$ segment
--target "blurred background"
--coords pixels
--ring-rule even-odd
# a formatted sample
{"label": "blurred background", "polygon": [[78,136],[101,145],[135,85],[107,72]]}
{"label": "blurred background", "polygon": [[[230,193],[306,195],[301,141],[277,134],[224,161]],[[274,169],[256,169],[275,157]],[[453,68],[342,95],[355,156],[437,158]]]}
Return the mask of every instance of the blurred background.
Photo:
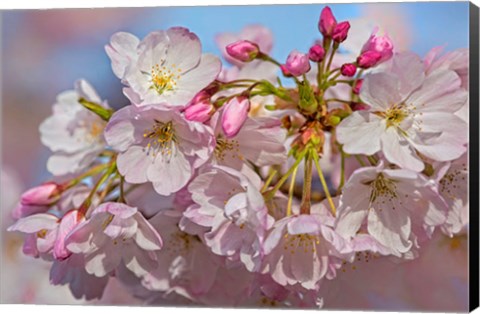
{"label": "blurred background", "polygon": [[[188,27],[200,37],[204,51],[221,55],[213,37],[219,32],[239,32],[247,24],[262,24],[273,30],[274,40],[273,56],[283,62],[292,49],[307,51],[312,42],[320,37],[317,27],[319,14],[324,5],[310,5],[186,7],[44,10],[1,11],[1,58],[2,70],[1,127],[2,161],[1,198],[2,266],[1,273],[1,303],[76,303],[66,288],[49,286],[47,264],[20,255],[21,240],[18,235],[5,233],[5,229],[11,223],[10,212],[22,191],[50,178],[45,166],[49,151],[40,144],[38,126],[51,112],[51,106],[59,92],[72,88],[75,79],[84,78],[91,82],[101,96],[116,108],[127,104],[126,98],[122,95],[120,82],[113,74],[104,48],[113,33],[119,31],[131,32],[141,38],[151,31],[176,26]],[[346,275],[333,289],[343,290],[342,281],[349,287],[349,292],[360,297],[345,296],[325,305],[337,308],[365,308],[445,310],[463,310],[468,298],[467,252],[465,239],[450,240],[441,238],[432,242],[432,247],[418,260],[406,266],[370,268],[368,272],[358,272],[354,275]],[[468,2],[425,3],[338,4],[330,5],[338,20],[371,21],[389,33],[395,42],[397,51],[409,49],[423,56],[433,47],[444,46],[446,51],[468,46]],[[385,275],[396,281],[395,290],[383,289],[362,293],[362,285],[387,285]],[[135,303],[118,292],[114,294],[107,293],[103,303]],[[441,292],[427,298],[425,292],[434,287],[442,287]],[[351,285],[347,284],[348,280],[360,282],[357,290]]]}

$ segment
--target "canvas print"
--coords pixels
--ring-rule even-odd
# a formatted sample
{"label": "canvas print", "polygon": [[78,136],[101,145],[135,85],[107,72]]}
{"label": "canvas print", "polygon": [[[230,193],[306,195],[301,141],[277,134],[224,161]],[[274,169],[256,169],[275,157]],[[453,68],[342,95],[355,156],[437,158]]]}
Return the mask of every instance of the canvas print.
{"label": "canvas print", "polygon": [[1,190],[2,242],[1,303],[183,306],[463,312],[469,309],[468,239],[471,228],[469,212],[469,2],[464,2],[392,3],[177,7],[3,11],[2,16],[2,157]]}

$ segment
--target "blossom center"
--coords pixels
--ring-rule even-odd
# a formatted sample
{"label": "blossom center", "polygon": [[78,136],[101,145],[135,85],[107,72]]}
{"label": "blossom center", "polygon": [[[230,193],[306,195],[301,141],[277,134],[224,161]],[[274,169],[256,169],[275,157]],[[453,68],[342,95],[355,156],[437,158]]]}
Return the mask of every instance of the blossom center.
{"label": "blossom center", "polygon": [[175,231],[172,235],[168,241],[168,245],[165,246],[166,250],[176,256],[180,254],[185,254],[192,250],[194,245],[200,241],[197,237],[186,233],[181,231]]}
{"label": "blossom center", "polygon": [[[372,189],[370,197],[370,204],[377,202],[380,211],[382,210],[382,206],[387,202],[392,203],[398,196],[396,189],[395,181],[391,179],[386,178],[381,172],[374,181],[368,182]],[[395,210],[395,205],[390,206]]]}
{"label": "blossom center", "polygon": [[439,182],[440,188],[440,192],[444,195],[446,195],[449,199],[454,200],[460,197],[459,196],[457,190],[460,188],[464,187],[467,181],[467,177],[466,173],[467,169],[466,164],[462,164],[461,168],[450,169]]}
{"label": "blossom center", "polygon": [[237,157],[242,160],[239,149],[239,144],[237,140],[228,139],[220,137],[218,139],[217,137],[214,153],[217,159],[221,161],[224,161],[226,157],[229,152],[232,153],[232,157]]}
{"label": "blossom center", "polygon": [[316,250],[316,245],[320,244],[320,240],[319,236],[315,235],[307,234],[295,234],[293,235],[288,233],[284,235],[285,242],[284,243],[284,249],[288,251],[289,250],[291,254],[295,254],[298,250],[302,250],[306,253],[310,252],[308,251],[315,252]]}
{"label": "blossom center", "polygon": [[162,156],[170,158],[173,152],[175,144],[177,141],[173,124],[171,121],[165,123],[155,120],[155,123],[152,129],[145,130],[143,137],[149,141],[144,149],[148,154],[152,153],[153,157],[155,157],[160,153]]}
{"label": "blossom center", "polygon": [[393,126],[398,126],[408,115],[408,111],[401,107],[392,107],[394,108],[389,108],[385,113],[385,117],[387,125],[387,128]]}
{"label": "blossom center", "polygon": [[177,85],[177,81],[180,77],[181,69],[177,69],[175,64],[172,64],[170,68],[157,64],[152,67],[150,74],[151,74],[151,84],[152,82],[151,88],[155,90],[160,95],[167,91],[171,91],[175,89]]}

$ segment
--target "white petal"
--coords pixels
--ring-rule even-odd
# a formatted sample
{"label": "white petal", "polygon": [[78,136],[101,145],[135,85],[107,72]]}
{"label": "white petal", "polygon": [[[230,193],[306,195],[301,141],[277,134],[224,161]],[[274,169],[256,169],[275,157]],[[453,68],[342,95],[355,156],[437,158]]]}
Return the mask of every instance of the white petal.
{"label": "white petal", "polygon": [[357,111],[341,122],[336,131],[337,139],[340,143],[344,144],[343,149],[346,153],[353,154],[361,154],[372,155],[380,150],[380,137],[383,132],[385,127],[379,118],[371,114],[365,112],[361,113]]}

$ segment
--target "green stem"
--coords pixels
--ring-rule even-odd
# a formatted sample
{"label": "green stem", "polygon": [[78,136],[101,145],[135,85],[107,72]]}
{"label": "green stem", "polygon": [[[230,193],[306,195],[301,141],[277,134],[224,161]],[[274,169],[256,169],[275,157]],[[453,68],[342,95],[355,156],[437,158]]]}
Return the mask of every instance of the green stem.
{"label": "green stem", "polygon": [[270,173],[265,182],[264,185],[261,190],[261,193],[265,192],[268,188],[278,171],[275,169],[274,169],[270,171]]}
{"label": "green stem", "polygon": [[88,196],[80,207],[79,212],[85,215],[91,205],[93,197],[99,188],[110,176],[116,169],[116,163],[115,161],[111,161],[107,170],[97,182],[92,189]]}
{"label": "green stem", "polygon": [[315,164],[316,167],[318,172],[319,178],[320,180],[326,196],[331,209],[332,215],[336,217],[336,208],[334,204],[325,179],[322,169],[320,165],[318,156],[314,150],[312,153]]}
{"label": "green stem", "polygon": [[376,166],[377,162],[376,158],[373,156],[367,156],[368,161],[369,161],[372,166]]}
{"label": "green stem", "polygon": [[125,180],[123,176],[120,176],[120,184],[119,186],[120,190],[120,194],[118,200],[118,202],[122,203],[126,203],[125,198],[124,186]]}
{"label": "green stem", "polygon": [[302,199],[300,207],[300,214],[310,214],[311,202],[311,197],[312,175],[312,154],[310,150],[308,150],[308,152],[306,156],[305,155],[304,183],[303,188]]}
{"label": "green stem", "polygon": [[329,71],[331,66],[332,61],[337,49],[339,48],[335,46],[337,45],[335,44],[334,43],[332,51],[330,55],[326,70],[327,71]]}
{"label": "green stem", "polygon": [[93,167],[84,173],[73,179],[69,182],[66,185],[64,189],[68,189],[73,187],[81,182],[86,178],[94,175],[109,167],[109,163],[104,163],[106,164],[101,164],[94,167]]}
{"label": "green stem", "polygon": [[354,156],[359,163],[362,167],[366,167],[366,165],[364,161],[363,161],[359,155],[354,155]]}
{"label": "green stem", "polygon": [[265,197],[266,202],[267,201],[273,198],[278,190],[282,187],[285,182],[290,176],[294,171],[296,167],[300,164],[302,160],[305,156],[307,154],[307,150],[303,150],[300,154],[293,165],[279,180],[272,190],[268,191],[268,192]]}
{"label": "green stem", "polygon": [[287,216],[291,216],[292,214],[292,208],[294,189],[296,181],[296,177],[298,169],[298,165],[294,170],[292,175],[289,190],[289,196],[287,206],[287,210],[286,214]]}

